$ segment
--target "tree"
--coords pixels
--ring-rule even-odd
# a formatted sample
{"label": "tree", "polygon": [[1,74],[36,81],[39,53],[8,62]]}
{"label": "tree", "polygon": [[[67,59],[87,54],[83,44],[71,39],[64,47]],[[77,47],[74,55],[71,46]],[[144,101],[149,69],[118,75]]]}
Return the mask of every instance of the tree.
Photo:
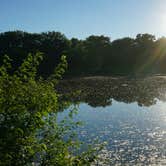
{"label": "tree", "polygon": [[[124,75],[141,74],[166,73],[165,63],[166,55],[164,50],[165,46],[165,42],[164,38],[156,40],[155,36],[147,33],[143,34],[139,34],[134,38],[125,37],[125,38],[115,40],[111,42],[109,37],[101,35],[99,36],[92,35],[83,40],[80,40],[76,38],[69,39],[62,33],[53,31],[49,32],[37,33],[31,33],[20,31],[10,31],[8,32],[0,33],[0,55],[8,54],[12,60],[12,72],[17,69],[17,67],[21,65],[22,61],[26,58],[29,52],[31,52],[34,54],[39,51],[44,53],[43,60],[39,66],[39,70],[38,75],[39,75],[45,78],[49,77],[49,75],[53,73],[55,67],[59,64],[61,55],[66,53],[68,60],[68,64],[69,68],[65,76],[98,75],[106,75],[104,74],[113,75]],[[0,64],[2,64],[2,58],[4,57],[0,56]]]}
{"label": "tree", "polygon": [[104,60],[107,55],[108,55],[108,51],[110,46],[110,39],[111,38],[100,35],[102,36],[94,36],[92,35],[85,39],[84,43],[86,51],[85,66],[87,69],[89,73],[93,73],[93,74],[101,72],[104,66]]}
{"label": "tree", "polygon": [[131,38],[124,38],[116,40],[111,43],[111,48],[110,53],[108,58],[107,56],[106,62],[106,66],[109,66],[109,71],[114,73],[121,74],[130,74],[134,71],[133,70],[135,63],[135,58],[136,60],[134,49],[135,51],[135,40]]}

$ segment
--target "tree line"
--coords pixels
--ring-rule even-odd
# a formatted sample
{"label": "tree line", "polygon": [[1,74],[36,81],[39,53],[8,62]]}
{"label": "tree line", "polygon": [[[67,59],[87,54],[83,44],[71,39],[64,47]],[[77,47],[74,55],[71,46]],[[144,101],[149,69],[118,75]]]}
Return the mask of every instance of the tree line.
{"label": "tree line", "polygon": [[151,74],[166,74],[166,37],[156,39],[154,35],[148,34],[139,34],[134,38],[127,37],[119,39],[112,41],[109,37],[101,35],[102,36],[96,36],[92,35],[83,40],[75,38],[68,39],[64,34],[55,31],[39,33],[31,33],[20,31],[10,31],[6,32],[0,33],[0,63],[2,63],[2,58],[6,53],[13,60],[12,65],[14,70],[18,67],[27,56],[29,52],[34,53],[39,51],[44,54],[44,58],[43,62],[39,65],[39,74],[46,77],[52,73],[59,62],[62,54],[65,54],[67,57],[68,65],[68,69],[66,73],[67,76],[95,75],[128,75]]}

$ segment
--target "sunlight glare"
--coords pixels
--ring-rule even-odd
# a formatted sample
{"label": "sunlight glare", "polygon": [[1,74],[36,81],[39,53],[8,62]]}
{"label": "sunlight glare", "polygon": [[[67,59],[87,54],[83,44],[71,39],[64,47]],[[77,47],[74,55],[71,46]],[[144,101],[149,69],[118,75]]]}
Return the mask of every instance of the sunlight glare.
{"label": "sunlight glare", "polygon": [[166,33],[166,13],[163,13],[160,18],[160,25],[159,26],[162,32],[165,33]]}

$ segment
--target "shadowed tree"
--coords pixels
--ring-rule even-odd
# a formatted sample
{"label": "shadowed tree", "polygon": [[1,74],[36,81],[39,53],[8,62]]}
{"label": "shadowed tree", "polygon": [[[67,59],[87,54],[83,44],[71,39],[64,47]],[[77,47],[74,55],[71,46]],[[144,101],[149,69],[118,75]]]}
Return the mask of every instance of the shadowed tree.
{"label": "shadowed tree", "polygon": [[29,33],[21,31],[10,31],[8,32],[0,33],[0,62],[2,65],[2,57],[4,54],[13,55],[9,57],[13,59],[12,65],[13,67],[13,71],[19,66],[26,57],[29,52],[35,53],[39,51],[44,53],[44,59],[39,68],[39,75],[46,77],[54,71],[52,70],[56,67],[60,60],[60,55],[64,53],[67,55],[68,62],[69,66],[66,76],[97,75],[123,75],[165,73],[166,73],[166,69],[165,65],[166,61],[166,55],[165,51],[166,45],[165,38],[163,38],[156,40],[154,35],[148,34],[139,34],[134,38],[130,38],[128,37],[120,39],[115,40],[111,42],[109,37],[103,35],[99,36],[92,35],[83,40],[80,40],[76,38],[68,39],[62,33],[53,31],[52,32],[36,33]]}

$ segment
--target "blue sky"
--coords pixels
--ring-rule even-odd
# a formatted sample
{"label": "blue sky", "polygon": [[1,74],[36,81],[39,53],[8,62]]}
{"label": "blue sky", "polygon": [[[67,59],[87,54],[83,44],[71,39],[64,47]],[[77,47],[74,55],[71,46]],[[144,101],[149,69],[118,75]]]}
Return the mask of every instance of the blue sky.
{"label": "blue sky", "polygon": [[92,34],[97,35],[105,35],[109,36],[113,39],[124,37],[134,37],[138,33],[145,33],[147,32],[155,35],[158,37],[162,36],[166,36],[166,0],[0,0],[0,32],[11,30],[22,30],[30,32],[38,32],[49,31],[53,30],[63,32],[68,38],[75,37],[83,39]]}

